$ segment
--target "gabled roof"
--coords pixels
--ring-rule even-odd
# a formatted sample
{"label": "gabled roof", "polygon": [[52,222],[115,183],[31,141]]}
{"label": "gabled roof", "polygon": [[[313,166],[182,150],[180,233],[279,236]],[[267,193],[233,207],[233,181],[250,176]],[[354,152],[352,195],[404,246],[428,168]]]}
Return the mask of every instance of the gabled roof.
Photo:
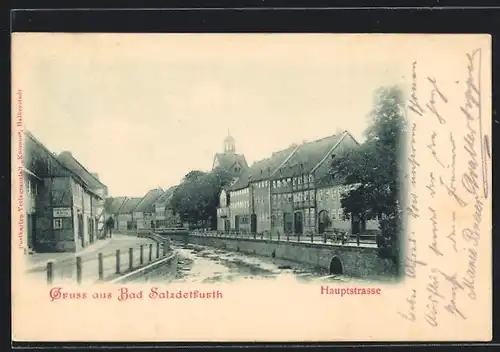
{"label": "gabled roof", "polygon": [[243,168],[248,168],[248,165],[245,156],[241,154],[229,153],[216,153],[215,157],[214,158],[214,167],[215,165],[215,160],[218,160],[219,164],[220,167],[229,171],[231,168],[232,170],[233,165],[237,163]]}
{"label": "gabled roof", "polygon": [[[116,197],[114,198],[107,198],[105,202],[105,209],[106,213],[110,214],[114,214],[118,213],[120,209],[126,201],[128,197]],[[109,205],[107,208],[106,203],[107,201]],[[108,200],[112,200],[109,203]]]}
{"label": "gabled roof", "polygon": [[346,134],[346,132],[343,132],[314,141],[301,144],[294,154],[276,171],[272,178],[277,179],[285,177],[291,177],[312,172],[320,163],[324,161],[331,151],[333,151]]}
{"label": "gabled roof", "polygon": [[123,205],[121,207],[118,212],[120,214],[128,214],[134,212],[137,206],[142,199],[142,198],[135,197],[133,198],[127,198]]}
{"label": "gabled roof", "polygon": [[234,191],[248,187],[249,181],[249,170],[242,170],[240,177],[235,180],[228,188],[229,191]]}
{"label": "gabled roof", "polygon": [[143,197],[134,210],[134,212],[150,212],[148,213],[154,212],[154,204],[157,199],[163,194],[163,191],[160,187],[159,189],[155,189],[151,190]]}
{"label": "gabled roof", "polygon": [[165,191],[163,193],[154,203],[155,206],[160,206],[158,207],[164,206],[168,205],[167,204],[170,200],[177,186],[174,186],[169,188]]}
{"label": "gabled roof", "polygon": [[258,161],[252,164],[250,168],[249,177],[249,182],[257,182],[262,180],[269,179],[282,164],[290,157],[294,154],[297,149],[297,145],[293,145],[285,149],[274,153],[273,153],[271,157]]}
{"label": "gabled roof", "polygon": [[83,179],[91,188],[96,189],[102,189],[107,187],[91,173],[77,160],[73,157],[72,153],[68,151],[63,151],[65,152],[60,153],[57,158],[64,166],[72,171]]}
{"label": "gabled roof", "polygon": [[[26,156],[23,161],[25,168],[36,177],[71,177],[80,184],[88,191],[98,197],[102,197],[95,193],[89,183],[77,173],[63,163],[40,141],[29,131],[24,130]],[[36,151],[40,151],[42,153],[37,153]],[[31,149],[29,148],[34,148],[35,150]]]}

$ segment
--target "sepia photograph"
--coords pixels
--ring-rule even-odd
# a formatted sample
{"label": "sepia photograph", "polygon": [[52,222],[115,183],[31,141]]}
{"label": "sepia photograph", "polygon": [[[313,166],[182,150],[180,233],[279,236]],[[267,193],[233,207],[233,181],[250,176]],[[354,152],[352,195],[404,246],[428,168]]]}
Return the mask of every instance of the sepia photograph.
{"label": "sepia photograph", "polygon": [[[14,33],[12,39],[13,221],[12,225],[13,337],[22,340],[172,341],[231,340],[261,341],[432,340],[491,339],[491,158],[490,153],[491,41],[487,35],[192,34]],[[28,318],[35,312],[37,316],[51,316],[58,329],[47,328],[42,318]],[[108,327],[101,329],[89,323],[98,319]],[[176,320],[175,329],[163,318],[165,314]],[[66,317],[71,311],[83,318]]]}

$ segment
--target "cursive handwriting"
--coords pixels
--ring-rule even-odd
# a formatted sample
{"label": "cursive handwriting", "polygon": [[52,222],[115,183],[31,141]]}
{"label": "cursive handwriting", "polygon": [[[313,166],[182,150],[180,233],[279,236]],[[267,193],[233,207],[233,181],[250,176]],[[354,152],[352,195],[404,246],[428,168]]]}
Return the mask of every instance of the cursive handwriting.
{"label": "cursive handwriting", "polygon": [[431,150],[431,153],[440,166],[444,168],[444,165],[440,159],[438,158],[436,150],[436,142],[437,134],[434,130],[431,135],[431,142],[428,146],[427,144],[427,148]]}
{"label": "cursive handwriting", "polygon": [[429,282],[426,287],[428,294],[428,302],[426,306],[426,312],[424,318],[428,324],[434,327],[438,325],[438,306],[439,302],[438,298],[443,299],[445,298],[439,293],[439,281],[437,275],[433,274],[429,275]]}
{"label": "cursive handwriting", "polygon": [[456,238],[456,212],[452,212],[452,229],[451,233],[447,236],[447,240],[448,238],[451,243],[452,241],[452,247],[456,253],[457,251],[458,253]]}
{"label": "cursive handwriting", "polygon": [[441,115],[438,111],[437,106],[436,95],[439,97],[442,102],[446,103],[449,101],[438,87],[436,80],[436,79],[428,77],[427,76],[427,80],[430,82],[433,87],[431,91],[431,96],[429,101],[426,105],[430,112],[434,113],[433,114],[438,120],[440,124],[444,124],[447,122],[446,121]]}
{"label": "cursive handwriting", "polygon": [[475,300],[476,298],[475,286],[476,266],[477,257],[478,255],[475,249],[470,248],[468,251],[468,267],[465,275],[462,280],[463,284],[469,291],[468,295],[470,299]]}
{"label": "cursive handwriting", "polygon": [[436,194],[435,189],[435,180],[434,173],[432,172],[430,172],[429,175],[430,182],[429,183],[426,187],[429,191],[432,198],[434,198],[435,194]]}
{"label": "cursive handwriting", "polygon": [[409,312],[405,313],[398,312],[399,315],[406,320],[413,322],[417,321],[416,320],[416,313],[415,315],[416,303],[417,293],[415,289],[412,289],[412,293],[410,297],[406,299],[406,301],[408,305],[408,311]]}
{"label": "cursive handwriting", "polygon": [[432,271],[440,274],[445,280],[447,282],[451,285],[451,299],[449,299],[449,303],[444,306],[445,310],[452,314],[460,317],[465,320],[467,319],[458,307],[456,302],[457,298],[457,290],[464,290],[463,286],[459,283],[456,277],[456,274],[450,275],[447,274],[438,269],[433,269]]}
{"label": "cursive handwriting", "polygon": [[412,65],[412,80],[411,93],[409,103],[409,109],[411,110],[420,116],[424,113],[424,109],[421,106],[418,99],[417,92],[417,62],[415,61]]}
{"label": "cursive handwriting", "polygon": [[429,247],[435,254],[439,256],[443,256],[443,254],[438,248],[437,242],[438,236],[438,224],[437,213],[435,209],[429,206],[428,209],[431,213],[431,215],[429,219],[431,221],[432,225],[432,239],[431,243]]}
{"label": "cursive handwriting", "polygon": [[408,240],[409,244],[408,252],[405,258],[405,271],[407,276],[412,278],[416,278],[417,272],[417,267],[418,265],[422,266],[426,266],[427,264],[417,259],[417,241],[415,237],[415,232],[412,232],[412,234],[408,236]]}
{"label": "cursive handwriting", "polygon": [[467,54],[468,63],[467,67],[468,71],[468,76],[466,81],[465,100],[465,104],[460,108],[465,115],[468,126],[471,122],[475,122],[479,129],[480,148],[481,162],[482,182],[483,194],[484,198],[488,198],[488,187],[487,164],[486,157],[490,157],[489,148],[489,136],[482,133],[481,90],[480,81],[481,65],[481,49],[477,49]]}

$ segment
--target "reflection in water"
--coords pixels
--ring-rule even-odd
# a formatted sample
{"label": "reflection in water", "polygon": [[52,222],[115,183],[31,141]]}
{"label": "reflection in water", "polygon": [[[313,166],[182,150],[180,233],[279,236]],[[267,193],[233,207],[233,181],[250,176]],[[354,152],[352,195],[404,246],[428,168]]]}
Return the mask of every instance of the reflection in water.
{"label": "reflection in water", "polygon": [[[178,252],[178,269],[176,277],[173,281],[187,283],[225,283],[243,280],[273,280],[286,277],[292,277],[299,281],[355,281],[351,278],[340,275],[328,275],[327,271],[310,267],[284,260],[273,258],[261,257],[249,254],[244,254],[237,252],[232,252],[198,245],[189,244],[175,247]],[[158,278],[150,278],[149,281],[158,281],[163,280],[159,275]],[[367,280],[355,280],[365,282]]]}

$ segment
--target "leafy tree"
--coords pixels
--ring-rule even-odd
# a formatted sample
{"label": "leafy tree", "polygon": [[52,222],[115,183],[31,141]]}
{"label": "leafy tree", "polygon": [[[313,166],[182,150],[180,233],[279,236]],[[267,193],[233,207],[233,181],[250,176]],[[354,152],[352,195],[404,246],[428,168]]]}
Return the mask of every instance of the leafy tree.
{"label": "leafy tree", "polygon": [[216,228],[217,216],[216,210],[219,202],[219,195],[223,187],[227,186],[232,181],[232,177],[228,172],[223,169],[218,168],[208,173],[196,170],[189,172],[184,178],[180,185],[177,187],[172,196],[171,203],[174,213],[179,214],[183,222],[188,222],[194,225],[200,221],[207,224],[210,223],[212,228]]}
{"label": "leafy tree", "polygon": [[360,147],[347,152],[332,162],[332,175],[343,178],[347,184],[356,184],[358,186],[343,194],[341,201],[344,213],[356,214],[362,220],[378,216],[380,223],[381,236],[377,239],[380,257],[389,258],[398,264],[399,256],[399,234],[401,230],[401,208],[399,203],[401,167],[399,161],[399,153],[404,147],[404,135],[406,131],[406,125],[403,112],[404,104],[403,94],[400,87],[381,87],[375,94],[374,106],[369,116],[371,123],[365,132],[366,140]]}

